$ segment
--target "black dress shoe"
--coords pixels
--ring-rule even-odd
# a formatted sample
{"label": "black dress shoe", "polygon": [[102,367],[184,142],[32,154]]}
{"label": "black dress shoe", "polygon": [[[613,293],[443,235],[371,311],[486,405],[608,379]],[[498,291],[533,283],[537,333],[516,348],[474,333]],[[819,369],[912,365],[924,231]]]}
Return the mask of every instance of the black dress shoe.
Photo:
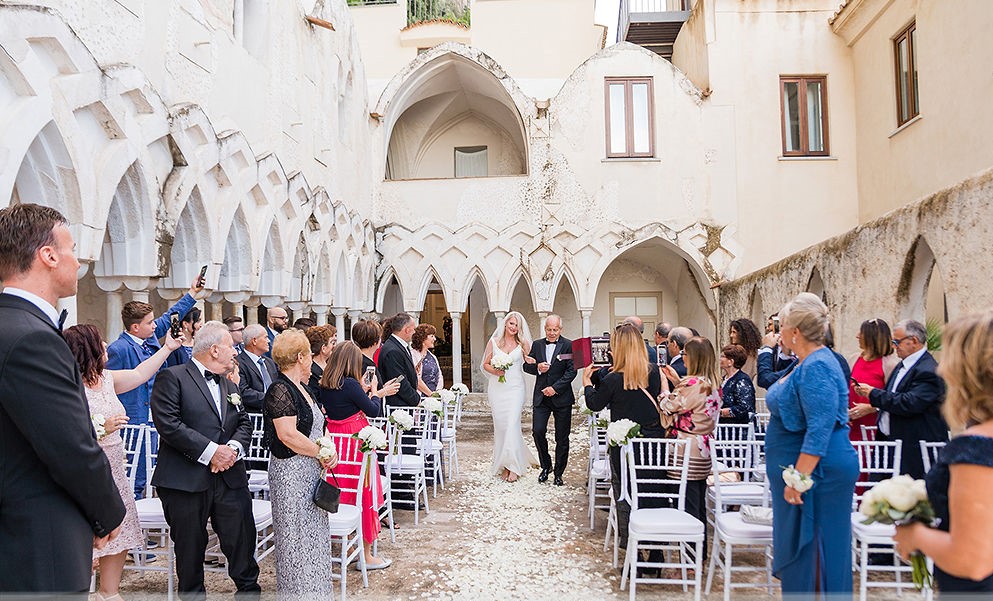
{"label": "black dress shoe", "polygon": [[554,478],[553,483],[555,485],[560,486],[565,485],[561,476],[556,475]]}
{"label": "black dress shoe", "polygon": [[542,469],[539,474],[538,479],[539,482],[542,483],[546,482],[548,479],[549,474],[549,470],[547,469]]}

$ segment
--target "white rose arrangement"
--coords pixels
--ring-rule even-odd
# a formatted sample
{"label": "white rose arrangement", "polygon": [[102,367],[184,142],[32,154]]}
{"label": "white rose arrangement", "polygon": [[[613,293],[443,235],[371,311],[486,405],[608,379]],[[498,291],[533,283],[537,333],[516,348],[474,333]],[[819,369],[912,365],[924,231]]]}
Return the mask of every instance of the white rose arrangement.
{"label": "white rose arrangement", "polygon": [[396,426],[399,430],[404,431],[410,430],[414,425],[414,419],[405,409],[396,409],[390,414],[388,421]]}
{"label": "white rose arrangement", "polygon": [[99,413],[95,414],[91,414],[91,421],[98,440],[100,440],[107,436],[106,426],[105,428],[106,419],[104,415]]}
{"label": "white rose arrangement", "polygon": [[421,402],[419,406],[440,418],[443,414],[444,407],[441,401],[433,397],[425,397]]}
{"label": "white rose arrangement", "polygon": [[[505,371],[511,368],[514,363],[513,359],[508,355],[504,354],[498,355],[495,352],[490,361],[491,366],[496,370]],[[505,375],[500,375],[497,382],[505,383],[506,379]]]}
{"label": "white rose arrangement", "polygon": [[[901,475],[881,481],[863,495],[859,509],[860,513],[866,517],[864,524],[880,523],[894,525],[904,525],[917,521],[933,527],[936,522],[934,509],[928,499],[925,481],[915,480],[908,475]],[[913,581],[918,590],[932,587],[932,577],[927,568],[925,557],[919,552],[915,552],[910,559]]]}
{"label": "white rose arrangement", "polygon": [[456,395],[453,391],[445,389],[440,390],[436,391],[431,396],[438,399],[444,403],[451,403],[456,401]]}
{"label": "white rose arrangement", "polygon": [[331,438],[326,436],[316,439],[315,441],[318,446],[318,451],[316,456],[317,460],[323,464],[335,456],[336,450]]}
{"label": "white rose arrangement", "polygon": [[782,477],[786,485],[796,490],[801,494],[809,490],[813,487],[814,481],[811,476],[803,473],[795,469],[794,465],[790,465],[783,469]]}
{"label": "white rose arrangement", "polygon": [[361,440],[361,444],[360,449],[363,453],[375,450],[386,448],[388,443],[387,435],[383,430],[375,426],[367,426],[362,428],[359,432],[352,436]]}
{"label": "white rose arrangement", "polygon": [[585,395],[581,395],[578,400],[578,405],[580,412],[584,415],[591,416],[594,414],[593,410],[589,409],[586,402]]}
{"label": "white rose arrangement", "polygon": [[466,385],[462,383],[459,383],[452,386],[450,390],[454,393],[458,395],[463,395],[468,394],[469,390]]}
{"label": "white rose arrangement", "polygon": [[607,427],[607,433],[608,441],[610,446],[622,446],[628,443],[631,439],[640,435],[640,425],[629,419],[623,419],[610,423]]}
{"label": "white rose arrangement", "polygon": [[595,414],[593,418],[595,422],[596,427],[601,428],[608,428],[610,421],[610,408],[606,408]]}

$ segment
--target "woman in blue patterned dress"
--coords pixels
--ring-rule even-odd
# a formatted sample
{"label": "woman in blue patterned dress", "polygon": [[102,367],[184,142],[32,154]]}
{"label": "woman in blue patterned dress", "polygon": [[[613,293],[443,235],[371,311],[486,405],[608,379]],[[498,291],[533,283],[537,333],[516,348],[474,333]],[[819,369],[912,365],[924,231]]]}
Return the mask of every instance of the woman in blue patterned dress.
{"label": "woman in blue patterned dress", "polygon": [[440,366],[437,358],[430,350],[434,348],[436,341],[436,327],[430,324],[421,324],[416,329],[411,341],[411,346],[413,350],[413,360],[420,376],[418,387],[420,393],[424,396],[428,396],[444,387],[444,380],[440,370]]}
{"label": "woman in blue patterned dress", "polygon": [[[859,471],[858,459],[848,437],[848,384],[833,353],[823,344],[828,322],[827,308],[815,294],[801,293],[779,312],[782,324],[780,345],[798,356],[798,366],[769,389],[767,403],[771,416],[766,436],[766,466],[772,493],[773,517],[773,572],[781,579],[783,597],[824,598],[830,595],[852,595],[851,551],[851,501]],[[784,483],[783,469],[787,465],[814,479],[813,488],[803,493]]]}
{"label": "woman in blue patterned dress", "polygon": [[977,598],[990,598],[993,588],[993,500],[990,493],[993,488],[993,310],[960,319],[945,328],[943,359],[938,371],[947,383],[947,394],[942,411],[953,430],[966,429],[950,440],[940,454],[937,462],[926,477],[928,496],[941,522],[933,529],[919,523],[898,527],[895,539],[898,551],[907,559],[913,551],[919,551],[932,558],[935,564],[935,580],[942,595],[950,593],[968,593]]}

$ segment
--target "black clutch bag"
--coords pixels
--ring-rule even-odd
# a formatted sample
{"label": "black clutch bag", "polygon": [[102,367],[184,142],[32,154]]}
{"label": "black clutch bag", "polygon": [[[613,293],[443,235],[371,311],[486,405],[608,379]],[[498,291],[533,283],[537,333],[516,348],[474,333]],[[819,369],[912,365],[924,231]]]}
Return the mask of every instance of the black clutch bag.
{"label": "black clutch bag", "polygon": [[330,473],[336,484],[328,483],[324,478],[320,478],[317,482],[312,497],[314,503],[320,508],[330,513],[336,513],[338,510],[341,492],[333,472]]}

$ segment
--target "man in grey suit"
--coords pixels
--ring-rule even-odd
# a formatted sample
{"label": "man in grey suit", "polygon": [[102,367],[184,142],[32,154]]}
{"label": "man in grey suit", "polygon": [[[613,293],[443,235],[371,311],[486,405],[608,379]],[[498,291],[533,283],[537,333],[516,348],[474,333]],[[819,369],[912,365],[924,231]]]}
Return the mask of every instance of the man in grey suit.
{"label": "man in grey suit", "polygon": [[59,332],[66,313],[60,315],[54,307],[60,298],[76,295],[78,267],[67,219],[54,209],[25,203],[0,210],[0,278],[6,287],[0,297],[0,323],[4,324],[0,342],[0,554],[0,598],[6,593],[73,593],[85,599],[89,584],[93,547],[101,548],[116,536],[126,512],[106,456],[97,443],[77,362]]}

